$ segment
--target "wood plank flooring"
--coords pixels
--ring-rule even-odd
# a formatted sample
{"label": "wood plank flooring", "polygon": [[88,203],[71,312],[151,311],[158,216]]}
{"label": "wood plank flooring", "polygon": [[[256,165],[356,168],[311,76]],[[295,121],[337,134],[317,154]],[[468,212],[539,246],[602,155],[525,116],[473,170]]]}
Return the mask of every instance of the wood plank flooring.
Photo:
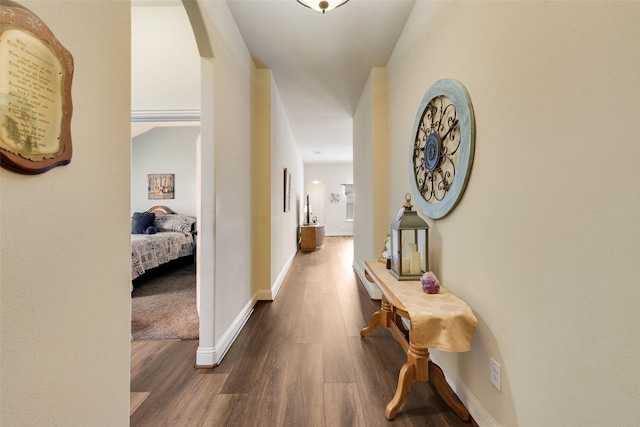
{"label": "wood plank flooring", "polygon": [[394,420],[387,421],[383,411],[394,394],[400,369],[407,358],[389,330],[379,328],[362,339],[359,334],[379,307],[379,301],[372,301],[358,282],[351,265],[353,258],[353,240],[348,237],[326,237],[324,248],[312,253],[298,253],[274,302],[258,302],[251,317],[219,366],[213,369],[194,369],[197,341],[133,341],[131,365],[131,426],[331,426],[466,426],[440,398],[429,383],[413,383],[407,399]]}

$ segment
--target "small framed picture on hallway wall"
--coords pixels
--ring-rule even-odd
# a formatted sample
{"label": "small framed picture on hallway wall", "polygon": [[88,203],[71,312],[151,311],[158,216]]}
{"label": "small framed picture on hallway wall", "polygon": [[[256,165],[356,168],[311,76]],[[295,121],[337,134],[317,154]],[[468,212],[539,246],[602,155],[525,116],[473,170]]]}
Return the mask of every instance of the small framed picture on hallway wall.
{"label": "small framed picture on hallway wall", "polygon": [[284,168],[284,174],[283,172],[284,178],[284,211],[285,213],[290,211],[290,199],[291,177],[291,173],[287,171],[289,170],[286,168]]}

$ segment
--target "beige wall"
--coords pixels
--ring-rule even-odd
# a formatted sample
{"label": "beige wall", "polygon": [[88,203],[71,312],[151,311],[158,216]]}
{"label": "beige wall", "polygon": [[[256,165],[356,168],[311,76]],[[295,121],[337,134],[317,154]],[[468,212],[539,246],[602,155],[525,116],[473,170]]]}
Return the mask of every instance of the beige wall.
{"label": "beige wall", "polygon": [[271,272],[272,268],[271,257],[263,255],[271,251],[272,184],[271,179],[272,174],[271,155],[272,148],[271,130],[272,122],[271,101],[272,79],[271,71],[267,69],[257,69],[253,82],[253,91],[252,106],[253,110],[252,125],[251,173],[252,185],[252,279],[253,293],[257,295],[257,299],[271,299]]}
{"label": "beige wall", "polygon": [[[269,72],[271,85],[271,134],[271,173],[270,177],[271,193],[271,242],[270,246],[271,270],[270,285],[273,293],[277,292],[297,251],[298,245],[298,227],[302,208],[303,178],[304,168],[301,156],[296,144],[281,97],[272,75]],[[290,211],[284,212],[284,168],[287,168],[291,175]]]}
{"label": "beige wall", "polygon": [[387,210],[389,199],[389,153],[387,109],[387,69],[378,67],[372,69],[354,114],[353,151],[354,201],[354,256],[353,267],[372,298],[380,298],[380,292],[374,285],[366,280],[363,268],[363,261],[371,259],[377,259],[389,229],[389,216]]}
{"label": "beige wall", "polygon": [[189,19],[181,2],[147,2],[135,1],[131,13],[132,26],[131,43],[132,58],[131,75],[132,85],[131,102],[133,111],[170,111],[174,112],[199,111],[201,87],[200,82],[200,58]]}
{"label": "beige wall", "polygon": [[[273,300],[297,251],[297,234],[302,186],[303,164],[290,127],[279,93],[272,76],[271,70],[260,68],[255,73],[252,103],[253,110],[252,127],[253,143],[251,152],[252,166],[252,281],[254,293],[258,300]],[[291,175],[290,198],[290,212],[284,212],[284,167]]]}
{"label": "beige wall", "polygon": [[[431,221],[431,264],[444,285],[465,299],[474,310],[479,322],[470,353],[456,354],[433,352],[435,357],[477,416],[501,426],[634,426],[640,417],[640,333],[640,291],[638,286],[640,250],[638,172],[640,165],[639,122],[637,116],[640,109],[639,2],[418,2],[389,63],[390,214],[398,209],[393,201],[410,190],[407,167],[413,122],[423,94],[438,78],[456,78],[467,87],[474,105],[477,132],[475,160],[466,192],[456,209],[443,220]],[[489,382],[489,357],[502,364],[502,392],[496,391]],[[491,414],[480,414],[483,407]]]}
{"label": "beige wall", "polygon": [[129,195],[130,157],[130,2],[94,1],[20,1],[44,21],[74,57],[75,67],[72,90],[73,110],[71,129],[74,150],[71,164],[32,177],[0,170],[0,227],[1,369],[1,425],[6,426],[125,426],[129,421],[130,271],[130,200]]}

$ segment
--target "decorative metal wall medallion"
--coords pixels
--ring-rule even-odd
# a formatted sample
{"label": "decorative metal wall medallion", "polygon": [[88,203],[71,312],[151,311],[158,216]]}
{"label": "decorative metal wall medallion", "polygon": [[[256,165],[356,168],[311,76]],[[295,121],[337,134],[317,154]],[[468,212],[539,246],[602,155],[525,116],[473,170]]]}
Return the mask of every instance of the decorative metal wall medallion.
{"label": "decorative metal wall medallion", "polygon": [[435,219],[444,217],[456,206],[462,195],[469,177],[473,160],[475,140],[475,121],[471,101],[467,92],[462,84],[452,79],[442,79],[433,84],[428,90],[423,98],[417,113],[412,133],[414,139],[411,144],[410,155],[410,181],[418,208],[428,217]]}

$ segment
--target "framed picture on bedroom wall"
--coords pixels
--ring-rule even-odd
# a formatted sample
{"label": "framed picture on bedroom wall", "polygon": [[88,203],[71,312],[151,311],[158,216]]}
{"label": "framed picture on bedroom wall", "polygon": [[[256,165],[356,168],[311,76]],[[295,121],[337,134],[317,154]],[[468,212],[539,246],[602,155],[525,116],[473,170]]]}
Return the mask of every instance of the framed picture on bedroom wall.
{"label": "framed picture on bedroom wall", "polygon": [[152,200],[163,199],[175,199],[175,174],[148,174],[148,199]]}
{"label": "framed picture on bedroom wall", "polygon": [[290,198],[291,178],[291,173],[287,171],[289,170],[286,168],[284,168],[284,211],[285,213],[290,211]]}

